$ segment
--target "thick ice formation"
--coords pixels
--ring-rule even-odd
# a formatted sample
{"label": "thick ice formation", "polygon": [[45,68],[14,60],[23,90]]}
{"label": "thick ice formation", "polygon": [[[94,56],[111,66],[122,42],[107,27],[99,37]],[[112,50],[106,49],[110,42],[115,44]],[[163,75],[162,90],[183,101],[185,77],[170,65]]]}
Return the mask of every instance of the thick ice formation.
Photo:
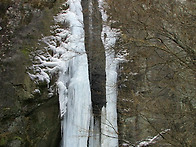
{"label": "thick ice formation", "polygon": [[[60,103],[65,106],[63,103],[65,103],[67,109],[65,110],[62,125],[63,129],[62,146],[65,147],[82,147],[87,146],[87,142],[89,134],[89,130],[91,111],[91,104],[90,89],[88,75],[88,69],[87,56],[85,52],[84,40],[83,17],[81,4],[81,0],[68,0],[69,7],[68,11],[57,16],[57,20],[63,21],[67,21],[70,26],[70,33],[68,41],[66,45],[69,52],[71,52],[71,59],[64,62],[68,62],[68,69],[64,71],[60,76],[58,82],[58,86],[65,90],[59,91]],[[64,108],[61,108],[61,111],[64,111]],[[66,83],[69,85],[64,85]],[[67,98],[65,97],[67,93]],[[67,56],[67,53],[64,55]]]}
{"label": "thick ice formation", "polygon": [[[58,88],[60,108],[62,121],[62,138],[61,147],[86,147],[88,141],[89,135],[89,131],[91,112],[91,97],[89,81],[87,56],[85,52],[84,40],[83,17],[82,9],[81,4],[81,0],[68,0],[67,3],[70,7],[66,10],[64,10],[54,18],[56,22],[64,24],[68,24],[68,28],[63,28],[57,25],[53,27],[54,31],[54,35],[43,38],[43,41],[48,45],[46,48],[46,52],[40,52],[38,56],[36,57],[40,64],[34,65],[34,69],[38,72],[36,75],[29,74],[34,79],[45,81],[49,84],[50,82],[50,78],[53,73],[58,73],[58,80],[56,83]],[[52,54],[48,52],[52,50]]]}
{"label": "thick ice formation", "polygon": [[[69,5],[68,10],[63,10],[61,13],[54,17],[55,21],[64,24],[68,24],[68,28],[63,28],[57,25],[52,27],[54,30],[54,35],[43,38],[43,41],[48,45],[45,52],[40,51],[36,57],[39,64],[35,64],[33,69],[38,73],[34,75],[29,73],[32,79],[36,79],[45,81],[50,84],[51,75],[58,73],[58,80],[56,83],[58,88],[60,108],[62,123],[62,139],[61,146],[64,147],[105,147],[109,146],[118,147],[117,123],[117,114],[116,110],[117,92],[116,86],[117,78],[117,66],[118,62],[115,58],[114,50],[109,49],[115,44],[116,38],[115,39],[116,32],[113,30],[106,24],[107,16],[104,12],[102,4],[103,4],[102,0],[99,1],[100,12],[102,13],[102,18],[104,23],[103,27],[102,38],[106,52],[106,94],[107,106],[102,108],[101,125],[99,129],[100,121],[96,121],[92,113],[91,102],[91,95],[89,81],[87,56],[85,52],[84,37],[83,13],[82,12],[81,0],[69,0],[65,3]],[[106,34],[107,38],[104,38],[104,34]],[[52,54],[48,53],[52,50]],[[101,130],[101,136],[100,133],[100,128]],[[100,140],[100,135],[101,137],[101,143]]]}
{"label": "thick ice formation", "polygon": [[106,57],[106,99],[107,103],[105,108],[102,109],[102,114],[101,127],[102,133],[101,146],[105,147],[108,146],[117,147],[118,145],[118,140],[117,115],[117,86],[116,88],[117,82],[117,72],[118,62],[119,62],[115,57],[115,53],[113,49],[112,48],[115,44],[116,40],[117,30],[111,29],[107,21],[107,15],[103,7],[104,3],[104,1],[103,0],[99,0],[99,8],[102,15],[103,24],[102,33],[102,41],[104,45]]}

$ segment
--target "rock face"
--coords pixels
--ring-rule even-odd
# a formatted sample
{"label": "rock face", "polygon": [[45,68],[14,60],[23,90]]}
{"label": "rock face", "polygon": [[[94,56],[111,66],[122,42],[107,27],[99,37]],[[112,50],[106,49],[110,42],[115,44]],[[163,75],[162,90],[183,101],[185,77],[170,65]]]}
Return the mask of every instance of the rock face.
{"label": "rock face", "polygon": [[52,24],[53,17],[58,11],[59,5],[64,1],[58,0],[39,1],[37,0],[28,1],[16,0],[2,0],[0,3],[0,96],[0,146],[20,147],[25,146],[35,146],[40,147],[58,146],[60,138],[60,126],[59,111],[58,96],[56,95],[48,98],[48,90],[45,82],[40,83],[36,83],[31,80],[28,74],[29,68],[32,64],[30,57],[31,52],[43,47],[45,46],[37,41],[42,38],[41,37],[50,33],[50,27]]}
{"label": "rock face", "polygon": [[83,8],[85,35],[85,46],[88,57],[90,82],[91,86],[91,93],[93,109],[94,114],[100,115],[102,107],[106,105],[106,92],[105,90],[106,82],[105,63],[106,65],[105,56],[105,50],[101,39],[102,23],[101,13],[100,13],[97,0],[83,0],[82,2]]}

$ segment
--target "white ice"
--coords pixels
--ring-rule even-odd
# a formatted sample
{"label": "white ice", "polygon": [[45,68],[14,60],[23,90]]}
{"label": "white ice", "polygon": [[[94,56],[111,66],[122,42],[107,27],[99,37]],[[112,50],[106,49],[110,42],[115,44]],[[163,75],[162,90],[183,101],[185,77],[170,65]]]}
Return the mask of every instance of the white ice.
{"label": "white ice", "polygon": [[42,81],[46,81],[50,86],[51,77],[57,73],[58,73],[58,79],[56,83],[58,89],[60,108],[60,114],[62,121],[62,138],[61,147],[87,147],[87,144],[89,136],[89,132],[90,120],[92,112],[91,103],[91,97],[88,72],[88,67],[87,56],[85,52],[84,37],[83,13],[82,12],[81,0],[69,0],[66,2],[69,6],[68,10],[64,10],[53,18],[56,23],[68,24],[69,28],[63,28],[59,25],[51,26],[51,31],[55,35],[48,36],[43,38],[42,41],[46,43],[47,47],[45,52],[39,50],[39,54],[36,58],[38,64],[33,65],[33,69],[38,73],[34,74],[29,74],[32,79],[37,79]]}
{"label": "white ice", "polygon": [[99,8],[102,15],[103,24],[102,33],[102,41],[104,45],[106,57],[106,99],[107,103],[106,104],[106,108],[102,109],[101,132],[102,133],[101,140],[101,146],[104,147],[108,146],[117,147],[118,145],[118,136],[117,117],[117,74],[118,62],[119,62],[115,57],[115,53],[112,47],[114,47],[116,40],[116,36],[118,35],[117,30],[111,29],[111,28],[107,21],[107,15],[104,9],[104,2],[103,0],[99,0]]}
{"label": "white ice", "polygon": [[[68,22],[70,26],[70,34],[68,38],[68,43],[63,45],[68,49],[62,57],[68,65],[68,69],[62,70],[58,80],[60,104],[64,107],[61,109],[63,117],[62,128],[63,135],[62,136],[62,142],[61,147],[87,147],[87,142],[89,135],[89,129],[91,113],[91,98],[89,81],[88,76],[88,69],[87,56],[85,52],[84,40],[83,17],[81,4],[81,0],[68,0],[69,8],[67,12],[62,14],[58,15],[56,19],[60,21]],[[67,52],[70,55],[71,56],[67,56]],[[65,60],[69,57],[69,60]]]}
{"label": "white ice", "polygon": [[[42,38],[47,45],[46,52],[40,51],[40,55],[36,57],[39,64],[33,66],[34,70],[38,72],[36,75],[30,74],[31,78],[46,81],[49,86],[52,74],[58,73],[58,80],[56,84],[58,88],[60,108],[60,113],[62,121],[62,138],[61,147],[87,147],[89,138],[89,147],[117,147],[118,145],[116,101],[117,101],[117,90],[116,86],[117,80],[117,71],[118,61],[115,57],[115,52],[111,49],[115,44],[117,31],[111,29],[109,25],[107,25],[107,16],[103,8],[103,0],[99,0],[99,7],[102,15],[103,23],[102,39],[106,52],[106,97],[107,103],[106,108],[103,107],[101,119],[101,128],[99,128],[99,121],[96,121],[92,115],[91,100],[91,95],[89,81],[87,56],[85,52],[83,15],[82,11],[81,0],[68,0],[66,4],[70,5],[68,10],[63,10],[61,13],[54,17],[54,20],[59,23],[67,23],[70,28],[62,28],[57,25],[53,26],[54,31],[50,31],[57,34]],[[99,140],[100,133],[99,129],[101,129],[101,142],[97,141]],[[104,38],[104,34],[108,34],[106,38]],[[52,50],[52,54],[48,53]]]}

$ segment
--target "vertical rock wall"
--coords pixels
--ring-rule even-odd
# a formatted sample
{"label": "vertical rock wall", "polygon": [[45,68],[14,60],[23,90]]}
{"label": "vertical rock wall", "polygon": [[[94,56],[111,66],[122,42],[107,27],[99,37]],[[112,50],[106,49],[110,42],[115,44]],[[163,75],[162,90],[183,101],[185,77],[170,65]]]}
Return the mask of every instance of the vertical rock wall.
{"label": "vertical rock wall", "polygon": [[97,115],[97,116],[101,114],[100,110],[101,111],[102,107],[106,105],[106,93],[105,89],[106,83],[105,62],[105,50],[101,39],[102,23],[101,14],[98,7],[98,3],[97,0],[82,0],[83,10],[84,14],[84,18],[85,38],[85,43],[86,51],[88,56],[89,68],[89,72],[91,88],[91,93],[93,109],[93,113]]}
{"label": "vertical rock wall", "polygon": [[50,147],[58,146],[60,139],[60,125],[58,97],[55,95],[49,98],[48,95],[48,91],[46,83],[44,82],[38,84],[31,80],[27,72],[32,63],[29,56],[31,52],[39,49],[43,49],[44,45],[42,44],[38,44],[41,37],[50,33],[50,25],[52,25],[53,16],[57,12],[62,1],[60,0],[40,1],[34,0],[30,1],[14,0],[1,0],[0,3],[0,147],[21,147],[25,146],[46,147]]}

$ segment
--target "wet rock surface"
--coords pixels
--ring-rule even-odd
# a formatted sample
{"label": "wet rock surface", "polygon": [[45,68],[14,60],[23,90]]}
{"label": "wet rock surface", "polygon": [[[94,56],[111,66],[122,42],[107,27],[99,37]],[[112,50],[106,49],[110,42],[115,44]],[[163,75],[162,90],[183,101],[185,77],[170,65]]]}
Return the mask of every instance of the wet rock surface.
{"label": "wet rock surface", "polygon": [[85,40],[85,46],[88,58],[89,68],[89,76],[91,87],[91,93],[93,109],[93,113],[96,115],[100,115],[102,107],[106,105],[106,89],[105,91],[106,84],[106,80],[105,63],[106,65],[105,56],[105,51],[101,38],[102,25],[102,21],[101,14],[98,7],[98,2],[95,0],[82,0],[84,20]]}
{"label": "wet rock surface", "polygon": [[0,103],[0,146],[18,147],[27,146],[47,147],[52,146],[58,146],[60,138],[60,125],[59,112],[58,95],[53,95],[52,97],[48,97],[48,90],[45,82],[37,83],[31,80],[28,74],[32,65],[32,60],[30,56],[32,52],[44,47],[44,44],[40,43],[39,40],[43,36],[50,34],[50,26],[53,25],[53,16],[58,12],[60,4],[64,1],[58,0],[37,1],[37,0],[28,1],[16,0],[18,1],[8,0],[2,0],[0,3]]}

